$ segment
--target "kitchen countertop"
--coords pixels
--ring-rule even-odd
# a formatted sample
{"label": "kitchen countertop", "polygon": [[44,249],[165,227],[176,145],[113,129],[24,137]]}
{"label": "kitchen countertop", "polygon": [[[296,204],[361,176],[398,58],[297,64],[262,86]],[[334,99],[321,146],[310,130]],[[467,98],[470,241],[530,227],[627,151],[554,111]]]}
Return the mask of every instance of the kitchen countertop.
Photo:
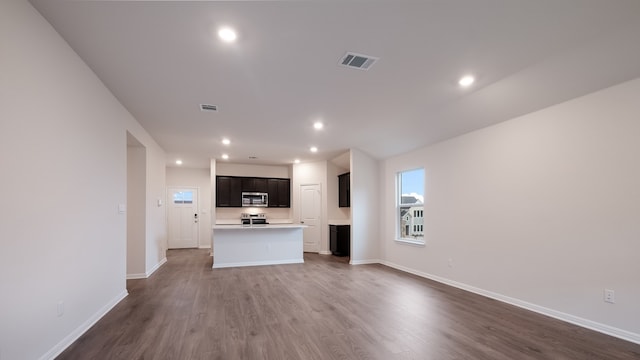
{"label": "kitchen countertop", "polygon": [[347,219],[333,220],[330,219],[328,222],[329,225],[351,225],[351,220]]}
{"label": "kitchen countertop", "polygon": [[259,225],[249,226],[237,224],[216,224],[211,228],[222,230],[251,230],[274,229],[285,229],[304,228],[308,225],[298,224],[277,224]]}

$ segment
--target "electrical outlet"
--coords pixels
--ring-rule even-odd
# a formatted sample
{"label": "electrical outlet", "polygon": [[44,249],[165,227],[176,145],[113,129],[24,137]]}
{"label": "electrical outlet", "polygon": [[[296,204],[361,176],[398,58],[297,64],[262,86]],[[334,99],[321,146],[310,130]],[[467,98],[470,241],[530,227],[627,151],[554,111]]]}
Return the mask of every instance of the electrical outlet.
{"label": "electrical outlet", "polygon": [[614,290],[606,289],[604,289],[604,301],[608,303],[615,303],[615,294]]}
{"label": "electrical outlet", "polygon": [[453,267],[453,260],[454,259],[450,258],[448,260],[448,267],[451,267],[449,268]]}

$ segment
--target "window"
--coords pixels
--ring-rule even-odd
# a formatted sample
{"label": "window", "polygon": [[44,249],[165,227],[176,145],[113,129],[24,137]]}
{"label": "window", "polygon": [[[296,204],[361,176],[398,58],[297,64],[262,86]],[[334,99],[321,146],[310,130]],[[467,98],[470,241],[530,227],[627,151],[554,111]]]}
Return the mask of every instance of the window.
{"label": "window", "polygon": [[424,244],[424,169],[416,169],[397,173],[397,195],[398,233],[398,240],[415,243]]}
{"label": "window", "polygon": [[193,202],[193,192],[191,191],[186,191],[184,192],[177,192],[173,194],[173,200],[174,204],[192,204]]}

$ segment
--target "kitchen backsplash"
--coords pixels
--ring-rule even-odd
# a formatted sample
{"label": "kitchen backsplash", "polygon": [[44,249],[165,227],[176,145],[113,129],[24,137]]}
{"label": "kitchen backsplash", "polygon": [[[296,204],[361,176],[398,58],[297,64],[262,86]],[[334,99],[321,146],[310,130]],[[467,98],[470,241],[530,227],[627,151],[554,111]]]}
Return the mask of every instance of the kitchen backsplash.
{"label": "kitchen backsplash", "polygon": [[216,208],[216,224],[241,224],[240,218],[242,213],[265,213],[268,222],[272,224],[287,223],[292,223],[292,213],[290,208],[251,208],[245,207],[241,208]]}

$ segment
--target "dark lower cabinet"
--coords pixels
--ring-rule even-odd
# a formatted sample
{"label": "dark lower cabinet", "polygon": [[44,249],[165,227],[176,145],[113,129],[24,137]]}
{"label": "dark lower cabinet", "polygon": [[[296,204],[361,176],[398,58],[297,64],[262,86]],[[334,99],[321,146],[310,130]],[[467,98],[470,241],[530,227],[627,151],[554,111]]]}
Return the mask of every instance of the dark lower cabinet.
{"label": "dark lower cabinet", "polygon": [[330,235],[330,250],[333,255],[340,256],[350,256],[350,225],[329,225]]}

